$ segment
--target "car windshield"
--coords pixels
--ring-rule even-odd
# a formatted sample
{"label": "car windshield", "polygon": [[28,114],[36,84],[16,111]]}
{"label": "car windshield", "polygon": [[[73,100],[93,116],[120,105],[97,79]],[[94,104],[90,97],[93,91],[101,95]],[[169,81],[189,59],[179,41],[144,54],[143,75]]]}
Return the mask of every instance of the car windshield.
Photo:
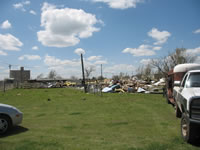
{"label": "car windshield", "polygon": [[200,87],[200,72],[196,72],[198,73],[191,73],[187,82],[186,85],[187,88],[196,87]]}

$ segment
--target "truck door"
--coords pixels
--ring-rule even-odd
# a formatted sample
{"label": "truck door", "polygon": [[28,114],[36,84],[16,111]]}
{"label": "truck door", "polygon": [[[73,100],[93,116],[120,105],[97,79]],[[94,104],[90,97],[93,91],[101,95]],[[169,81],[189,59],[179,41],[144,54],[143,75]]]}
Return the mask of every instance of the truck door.
{"label": "truck door", "polygon": [[181,83],[180,88],[178,91],[177,99],[177,103],[179,107],[180,108],[181,108],[181,104],[184,105],[186,104],[183,103],[184,99],[182,92],[186,85],[185,86],[186,82],[187,79],[188,75],[189,74],[186,74],[183,79]]}

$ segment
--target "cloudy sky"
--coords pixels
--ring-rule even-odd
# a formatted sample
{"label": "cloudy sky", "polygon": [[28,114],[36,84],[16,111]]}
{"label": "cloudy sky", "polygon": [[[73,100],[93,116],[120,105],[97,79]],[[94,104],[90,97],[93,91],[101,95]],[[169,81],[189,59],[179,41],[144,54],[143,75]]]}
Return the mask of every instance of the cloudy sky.
{"label": "cloudy sky", "polygon": [[8,77],[9,64],[12,69],[19,69],[20,66],[24,66],[26,70],[31,70],[31,78],[34,78],[41,74],[47,75],[50,70],[54,69],[61,76],[67,78],[74,76],[80,77],[81,73],[80,57],[80,53],[84,54],[85,67],[95,66],[96,70],[92,76],[100,76],[100,65],[103,65],[104,76],[108,77],[123,72],[130,75],[135,73],[137,67],[142,64],[147,64],[149,60],[163,57],[174,51],[178,47],[183,47],[187,49],[189,53],[199,56],[197,62],[200,62],[200,0],[44,0],[11,0],[0,0],[0,80]]}

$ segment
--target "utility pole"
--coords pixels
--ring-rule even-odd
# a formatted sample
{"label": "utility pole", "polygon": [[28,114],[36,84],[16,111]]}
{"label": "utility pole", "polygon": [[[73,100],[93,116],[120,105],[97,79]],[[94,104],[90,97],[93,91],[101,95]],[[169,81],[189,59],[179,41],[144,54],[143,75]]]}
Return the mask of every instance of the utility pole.
{"label": "utility pole", "polygon": [[9,70],[11,70],[11,66],[13,65],[9,64]]}
{"label": "utility pole", "polygon": [[11,75],[10,76],[11,72],[10,74],[11,70],[11,66],[13,65],[9,64],[9,79]]}
{"label": "utility pole", "polygon": [[102,95],[102,84],[103,78],[102,67],[102,63],[101,66],[101,78],[100,87],[101,97]]}
{"label": "utility pole", "polygon": [[83,56],[81,52],[81,58],[82,72],[82,76],[83,78],[82,83],[84,87],[84,92],[87,93],[86,85],[85,82],[85,78],[84,69]]}
{"label": "utility pole", "polygon": [[101,80],[103,80],[102,68],[102,63],[101,66]]}
{"label": "utility pole", "polygon": [[6,89],[5,84],[5,80],[4,78],[3,85],[3,90],[5,94]]}

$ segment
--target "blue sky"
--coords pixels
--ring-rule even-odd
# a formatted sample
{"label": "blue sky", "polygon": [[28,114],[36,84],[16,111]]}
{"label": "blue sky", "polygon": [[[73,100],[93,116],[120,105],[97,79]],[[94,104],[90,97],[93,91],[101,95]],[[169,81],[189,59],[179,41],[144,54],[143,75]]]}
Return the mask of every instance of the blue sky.
{"label": "blue sky", "polygon": [[19,69],[20,66],[24,66],[26,70],[31,70],[31,78],[35,78],[42,73],[46,76],[50,70],[54,69],[60,75],[66,79],[72,76],[81,77],[80,53],[84,53],[85,67],[89,67],[93,66],[95,70],[91,76],[100,76],[100,64],[103,64],[103,68],[104,76],[108,77],[119,74],[121,72],[126,73],[130,75],[135,74],[138,66],[148,64],[149,60],[163,57],[174,51],[178,47],[183,47],[187,49],[190,54],[198,56],[197,63],[200,63],[200,0],[66,0],[23,0],[0,0],[0,79],[8,78],[9,63],[12,69]]}

